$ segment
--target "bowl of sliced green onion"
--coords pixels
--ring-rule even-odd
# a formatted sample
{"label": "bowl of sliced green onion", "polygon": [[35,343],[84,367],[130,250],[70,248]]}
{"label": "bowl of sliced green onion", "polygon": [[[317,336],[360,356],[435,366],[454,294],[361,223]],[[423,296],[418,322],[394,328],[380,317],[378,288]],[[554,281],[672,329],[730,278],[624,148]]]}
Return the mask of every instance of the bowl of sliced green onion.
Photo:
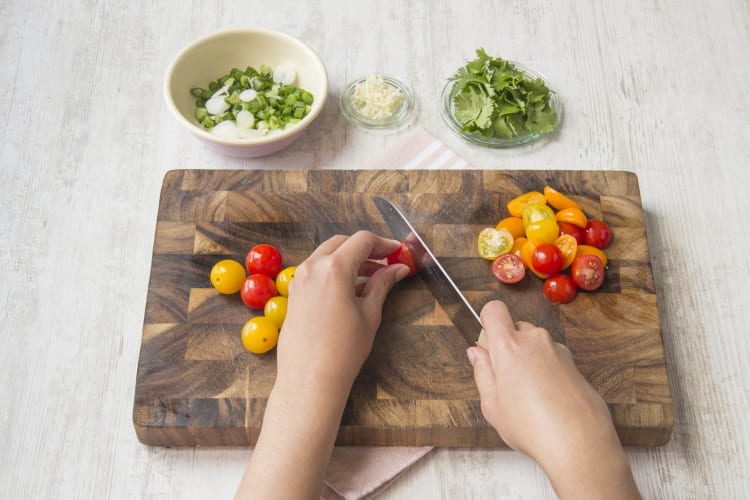
{"label": "bowl of sliced green onion", "polygon": [[165,99],[170,110],[180,124],[215,150],[228,155],[246,157],[259,157],[274,153],[292,144],[315,120],[325,105],[328,88],[328,79],[325,67],[316,53],[303,42],[287,34],[271,30],[254,28],[222,30],[198,39],[180,51],[168,67],[164,84]]}

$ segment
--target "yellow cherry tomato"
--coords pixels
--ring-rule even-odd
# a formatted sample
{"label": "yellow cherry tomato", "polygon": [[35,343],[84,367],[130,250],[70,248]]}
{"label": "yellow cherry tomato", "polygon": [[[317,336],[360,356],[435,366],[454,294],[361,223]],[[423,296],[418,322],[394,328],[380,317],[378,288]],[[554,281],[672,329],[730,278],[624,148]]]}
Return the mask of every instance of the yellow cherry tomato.
{"label": "yellow cherry tomato", "polygon": [[563,194],[549,186],[545,186],[544,193],[547,203],[557,210],[563,210],[569,208],[576,208],[581,209],[580,205]]}
{"label": "yellow cherry tomato", "polygon": [[506,204],[510,215],[517,217],[522,217],[524,209],[527,205],[537,204],[538,205],[544,205],[546,202],[546,197],[541,193],[536,191],[532,191],[523,194],[515,198]]}
{"label": "yellow cherry tomato", "polygon": [[559,227],[556,220],[552,219],[545,219],[529,224],[526,228],[526,235],[527,239],[537,245],[543,243],[553,243],[559,235]]}
{"label": "yellow cherry tomato", "polygon": [[540,204],[532,204],[526,206],[523,211],[523,224],[526,229],[530,224],[544,220],[555,220],[555,215],[551,208],[546,205]]}
{"label": "yellow cherry tomato", "polygon": [[494,261],[498,257],[503,254],[509,252],[513,245],[514,238],[508,230],[504,229],[497,229],[489,227],[481,230],[478,237],[478,251],[480,256],[488,260]]}
{"label": "yellow cherry tomato", "polygon": [[561,251],[563,256],[563,265],[562,269],[569,267],[573,262],[577,255],[577,248],[578,246],[577,241],[574,236],[565,234],[558,237],[554,243]]}
{"label": "yellow cherry tomato", "polygon": [[233,294],[238,292],[241,288],[246,278],[246,274],[243,265],[236,261],[229,259],[218,261],[213,267],[210,272],[210,280],[215,289],[220,293],[225,294]]}
{"label": "yellow cherry tomato", "polygon": [[287,312],[287,307],[288,301],[287,297],[281,296],[276,296],[267,301],[264,307],[264,316],[274,322],[279,329],[281,329]]}
{"label": "yellow cherry tomato", "polygon": [[257,316],[252,318],[243,326],[241,334],[243,343],[246,349],[252,353],[261,354],[268,352],[276,346],[278,341],[279,330],[276,324],[271,320],[262,316]]}
{"label": "yellow cherry tomato", "polygon": [[510,232],[514,239],[522,236],[525,234],[525,230],[522,217],[515,217],[511,216],[503,219],[496,225],[496,229],[505,229]]}
{"label": "yellow cherry tomato", "polygon": [[604,267],[606,267],[608,261],[605,253],[601,250],[595,247],[587,245],[578,245],[576,255],[576,257],[589,254],[597,256],[601,261]]}
{"label": "yellow cherry tomato", "polygon": [[277,275],[275,284],[279,294],[287,298],[289,294],[289,286],[292,279],[296,270],[296,266],[291,266],[284,269]]}
{"label": "yellow cherry tomato", "polygon": [[522,236],[515,239],[512,247],[509,253],[515,254],[516,256],[521,257],[521,250],[526,242],[528,241],[527,238],[526,238]]}
{"label": "yellow cherry tomato", "polygon": [[532,255],[536,246],[532,241],[528,241],[524,243],[522,248],[520,257],[526,268],[533,272],[536,276],[542,279],[545,279],[549,277],[549,275],[544,273],[538,272],[533,266],[532,259]]}
{"label": "yellow cherry tomato", "polygon": [[560,222],[567,222],[572,224],[580,228],[585,228],[588,221],[586,216],[582,210],[578,208],[572,207],[558,211],[556,215],[556,220]]}

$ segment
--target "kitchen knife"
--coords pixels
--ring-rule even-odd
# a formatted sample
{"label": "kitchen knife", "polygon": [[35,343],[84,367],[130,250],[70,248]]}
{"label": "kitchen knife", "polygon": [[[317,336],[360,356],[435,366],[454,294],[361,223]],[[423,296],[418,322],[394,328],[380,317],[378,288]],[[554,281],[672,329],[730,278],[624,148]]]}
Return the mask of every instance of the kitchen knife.
{"label": "kitchen knife", "polygon": [[374,196],[373,200],[396,239],[405,243],[409,248],[418,271],[438,302],[470,345],[479,344],[484,347],[484,333],[482,324],[479,316],[430,249],[398,207],[388,200],[380,196]]}

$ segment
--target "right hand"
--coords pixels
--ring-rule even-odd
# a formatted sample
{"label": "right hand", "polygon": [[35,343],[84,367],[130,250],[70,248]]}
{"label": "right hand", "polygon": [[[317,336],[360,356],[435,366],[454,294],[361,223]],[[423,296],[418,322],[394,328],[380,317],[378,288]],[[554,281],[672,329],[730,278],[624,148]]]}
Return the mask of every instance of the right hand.
{"label": "right hand", "polygon": [[617,436],[606,404],[576,368],[567,346],[554,342],[546,330],[525,322],[514,323],[505,304],[499,301],[491,301],[480,311],[487,338],[487,350],[480,347],[469,347],[467,354],[472,364],[484,416],[509,446],[529,456],[539,463],[548,475],[558,495],[580,498],[596,498],[605,493],[609,498],[639,498],[638,492]]}

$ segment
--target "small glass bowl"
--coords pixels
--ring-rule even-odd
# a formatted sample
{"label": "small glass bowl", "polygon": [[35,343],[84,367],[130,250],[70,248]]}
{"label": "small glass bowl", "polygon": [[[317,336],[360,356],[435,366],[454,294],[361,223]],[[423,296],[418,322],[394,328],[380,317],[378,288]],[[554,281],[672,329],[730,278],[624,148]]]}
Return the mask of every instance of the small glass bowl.
{"label": "small glass bowl", "polygon": [[558,94],[554,92],[547,79],[541,74],[518,63],[510,61],[519,70],[532,79],[541,78],[550,90],[550,105],[557,114],[557,124],[554,130],[550,132],[539,133],[527,132],[518,136],[508,139],[500,137],[486,137],[480,133],[463,131],[461,123],[455,118],[453,100],[450,95],[455,83],[454,81],[449,80],[444,87],[441,95],[442,107],[441,112],[444,122],[463,139],[470,143],[485,147],[499,149],[509,149],[529,145],[558,130],[562,124],[563,108]]}
{"label": "small glass bowl", "polygon": [[351,98],[357,86],[365,82],[370,75],[357,78],[347,85],[340,98],[340,108],[346,119],[353,124],[364,129],[376,132],[388,133],[400,130],[408,126],[414,115],[416,104],[414,95],[410,88],[402,81],[390,75],[380,73],[376,75],[382,77],[386,85],[396,89],[403,93],[405,97],[399,108],[389,118],[378,120],[363,117],[351,104]]}

